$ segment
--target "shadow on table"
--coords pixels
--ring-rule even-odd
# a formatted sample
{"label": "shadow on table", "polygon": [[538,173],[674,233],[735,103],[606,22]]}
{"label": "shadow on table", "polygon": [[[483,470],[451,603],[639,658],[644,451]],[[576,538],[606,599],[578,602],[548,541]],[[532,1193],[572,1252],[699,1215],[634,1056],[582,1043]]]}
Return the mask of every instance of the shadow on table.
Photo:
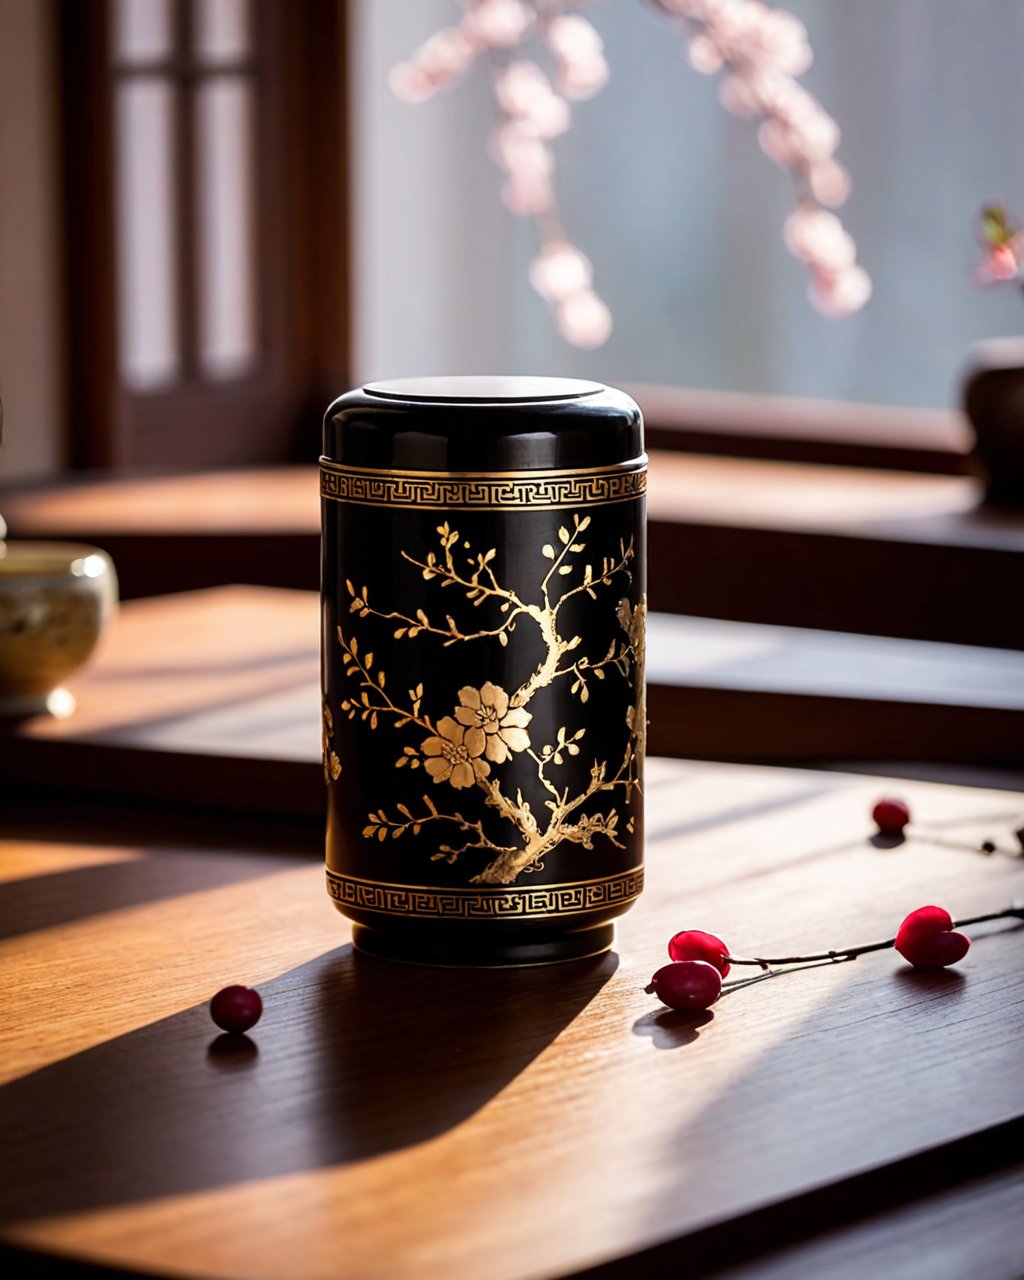
{"label": "shadow on table", "polygon": [[[1019,929],[1013,925],[976,938],[975,947],[987,960],[968,974],[957,970],[921,971],[868,957],[836,970],[793,974],[758,1011],[759,987],[736,990],[716,1006],[714,1021],[663,1010],[643,1016],[633,1033],[651,1037],[653,1049],[679,1053],[680,1071],[721,1069],[727,1059],[714,1057],[714,1036],[736,1031],[763,1045],[759,1053],[676,1132],[660,1133],[666,1170],[674,1170],[650,1204],[645,1226],[654,1244],[641,1252],[595,1266],[573,1280],[665,1280],[745,1277],[750,1260],[1018,1161],[1024,1132],[1024,1094],[1017,1062],[1021,1015],[1006,1006],[1007,966]],[[779,1001],[806,1001],[806,1014],[789,1025],[780,1022]],[[861,1275],[878,1274],[865,1254],[850,1252]],[[771,1275],[823,1275],[782,1264]],[[921,1275],[936,1261],[921,1253]]]}
{"label": "shadow on table", "polygon": [[591,1001],[618,966],[614,954],[562,965],[515,970],[420,969],[366,959],[346,946],[261,986],[266,1011],[249,1038],[228,1046],[216,1036],[205,1007],[194,1008],[35,1072],[0,1089],[0,1221],[10,1222],[156,1198],[359,1160],[424,1142],[458,1125],[501,1092]]}

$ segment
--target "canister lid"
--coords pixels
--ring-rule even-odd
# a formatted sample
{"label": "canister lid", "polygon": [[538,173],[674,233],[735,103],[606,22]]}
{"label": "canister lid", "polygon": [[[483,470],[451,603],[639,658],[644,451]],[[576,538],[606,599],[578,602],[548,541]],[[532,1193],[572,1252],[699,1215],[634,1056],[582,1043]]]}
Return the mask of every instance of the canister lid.
{"label": "canister lid", "polygon": [[566,378],[502,376],[453,376],[413,378],[373,382],[340,396],[329,408],[324,419],[324,456],[331,461],[355,467],[446,472],[549,470],[605,466],[641,460],[644,452],[642,416],[636,403],[624,393],[596,382]]}

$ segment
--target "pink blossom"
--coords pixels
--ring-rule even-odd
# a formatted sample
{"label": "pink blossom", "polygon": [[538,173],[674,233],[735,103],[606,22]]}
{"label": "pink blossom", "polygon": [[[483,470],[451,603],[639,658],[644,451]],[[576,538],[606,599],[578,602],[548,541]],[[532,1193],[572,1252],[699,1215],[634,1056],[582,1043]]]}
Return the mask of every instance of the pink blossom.
{"label": "pink blossom", "polygon": [[832,207],[842,205],[848,198],[851,188],[850,175],[843,165],[832,158],[812,164],[807,173],[807,177],[811,192],[821,204]]}
{"label": "pink blossom", "polygon": [[603,88],[608,81],[610,73],[608,63],[600,53],[584,59],[579,59],[562,65],[559,70],[556,82],[558,90],[567,98],[573,100],[582,100],[592,97]]}
{"label": "pink blossom", "polygon": [[555,239],[544,244],[540,252],[531,263],[529,270],[529,279],[536,292],[550,302],[560,302],[590,287],[592,280],[592,267],[585,255],[569,242]]}
{"label": "pink blossom", "polygon": [[401,101],[411,104],[417,104],[429,98],[436,89],[431,75],[412,60],[398,63],[391,69],[388,79],[389,86],[396,97]]}
{"label": "pink blossom", "polygon": [[758,130],[758,142],[765,154],[776,163],[783,167],[792,167],[800,163],[802,158],[799,146],[799,138],[788,125],[776,118],[770,118],[763,121]]}
{"label": "pink blossom", "polygon": [[812,306],[821,314],[831,318],[845,318],[862,309],[872,294],[872,284],[870,278],[863,268],[854,264],[837,273],[814,272],[808,291],[808,296]]}
{"label": "pink blossom", "polygon": [[541,179],[549,177],[553,167],[553,158],[550,150],[544,141],[523,131],[517,122],[511,121],[501,127],[493,134],[491,145],[493,158],[500,168],[519,178]]}
{"label": "pink blossom", "polygon": [[689,60],[693,68],[703,74],[713,74],[722,68],[725,59],[721,50],[711,37],[704,35],[697,35],[690,43],[688,53]]}
{"label": "pink blossom", "polygon": [[577,14],[567,15],[563,14],[552,18],[543,26],[544,37],[550,49],[559,58],[569,62],[586,59],[602,52],[604,46],[601,37],[591,23],[585,18]]}
{"label": "pink blossom", "polygon": [[513,116],[522,116],[529,112],[536,101],[552,92],[550,81],[539,65],[532,60],[518,59],[499,70],[495,76],[495,93],[499,104],[504,111]]}
{"label": "pink blossom", "polygon": [[415,55],[415,61],[430,73],[454,76],[462,73],[477,55],[478,46],[465,31],[455,26],[439,31],[422,45]]}
{"label": "pink blossom", "polygon": [[514,174],[509,176],[502,188],[501,194],[503,202],[511,212],[520,216],[532,217],[548,212],[554,206],[554,194],[549,180],[539,175],[524,175]]}
{"label": "pink blossom", "polygon": [[816,206],[802,204],[787,218],[784,228],[784,240],[794,256],[823,271],[838,272],[854,265],[856,254],[854,242],[835,215]]}
{"label": "pink blossom", "polygon": [[564,99],[554,92],[546,75],[535,62],[520,59],[499,71],[495,78],[495,89],[499,104],[508,114],[514,117],[522,130],[537,137],[549,139],[567,131],[571,121],[570,109]]}
{"label": "pink blossom", "polygon": [[557,304],[555,312],[557,325],[564,338],[573,345],[582,348],[593,348],[603,345],[610,336],[612,329],[612,317],[606,305],[591,289],[587,288],[574,293]]}
{"label": "pink blossom", "polygon": [[755,82],[752,78],[735,73],[728,76],[722,81],[719,92],[720,101],[725,110],[738,117],[751,118],[759,114],[762,109],[762,101]]}
{"label": "pink blossom", "polygon": [[521,0],[474,0],[473,8],[464,20],[464,28],[469,33],[491,47],[505,48],[518,44],[535,19],[535,12]]}

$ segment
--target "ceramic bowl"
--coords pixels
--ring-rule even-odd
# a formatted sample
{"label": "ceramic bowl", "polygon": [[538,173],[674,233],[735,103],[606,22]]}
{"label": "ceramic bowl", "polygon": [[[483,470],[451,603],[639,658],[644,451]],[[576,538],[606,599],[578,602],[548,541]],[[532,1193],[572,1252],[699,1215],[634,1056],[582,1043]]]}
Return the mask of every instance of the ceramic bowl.
{"label": "ceramic bowl", "polygon": [[108,621],[114,616],[117,606],[117,579],[109,555],[94,547],[72,543],[16,541],[0,543],[0,716],[25,715],[46,710],[64,680],[87,661]]}

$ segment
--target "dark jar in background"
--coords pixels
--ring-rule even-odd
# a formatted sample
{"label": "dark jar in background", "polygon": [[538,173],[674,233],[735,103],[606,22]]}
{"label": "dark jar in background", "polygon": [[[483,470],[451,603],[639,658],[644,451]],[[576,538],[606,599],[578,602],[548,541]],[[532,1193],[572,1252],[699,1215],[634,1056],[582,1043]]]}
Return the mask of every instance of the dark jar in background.
{"label": "dark jar in background", "polygon": [[451,377],[377,382],[341,396],[326,412],[321,466],[323,740],[328,799],[326,854],[328,892],[353,925],[353,941],[360,950],[394,959],[443,964],[533,964],[598,954],[612,945],[614,917],[625,911],[642,888],[643,812],[646,461],[640,410],[627,395],[596,383],[552,378]]}

